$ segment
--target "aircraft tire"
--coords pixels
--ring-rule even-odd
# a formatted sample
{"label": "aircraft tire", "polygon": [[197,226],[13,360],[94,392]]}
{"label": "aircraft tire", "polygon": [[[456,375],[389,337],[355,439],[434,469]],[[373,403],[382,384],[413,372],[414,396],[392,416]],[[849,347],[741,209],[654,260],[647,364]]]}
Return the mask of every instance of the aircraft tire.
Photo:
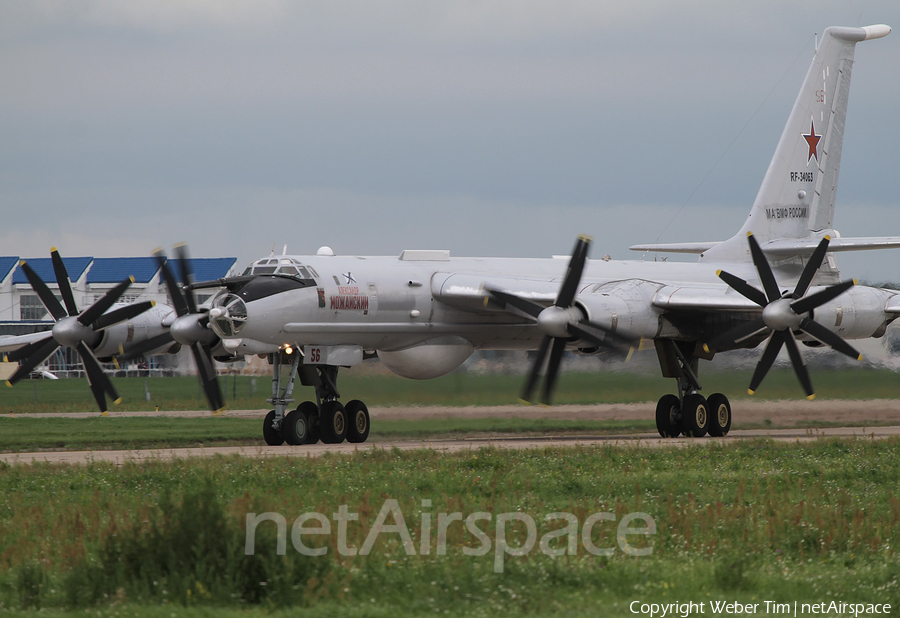
{"label": "aircraft tire", "polygon": [[707,400],[710,420],[708,432],[710,436],[717,437],[721,437],[727,435],[730,430],[732,422],[732,413],[730,403],[725,395],[720,393],[714,393]]}
{"label": "aircraft tire", "polygon": [[345,405],[346,416],[348,421],[347,436],[347,441],[351,443],[362,443],[366,441],[368,437],[370,429],[370,418],[367,407],[361,400],[352,400]]}
{"label": "aircraft tire", "polygon": [[302,405],[296,409],[291,411],[285,416],[282,427],[283,435],[286,443],[290,445],[300,445],[305,444],[309,434],[310,420],[307,412]]}
{"label": "aircraft tire", "polygon": [[306,407],[309,420],[309,429],[306,444],[315,444],[319,442],[321,430],[321,420],[319,410],[315,403],[310,401],[302,403],[299,407]]}
{"label": "aircraft tire", "polygon": [[328,444],[338,444],[344,441],[347,435],[348,425],[346,412],[343,406],[337,400],[331,400],[323,403],[320,410],[320,434],[322,442]]}
{"label": "aircraft tire", "polygon": [[706,399],[701,395],[695,393],[684,398],[682,409],[682,433],[688,437],[702,437],[706,435],[708,431],[710,422],[709,405]]}
{"label": "aircraft tire", "polygon": [[677,437],[681,432],[678,416],[680,409],[680,401],[678,397],[672,394],[667,394],[660,398],[657,404],[656,413],[656,422],[658,431],[661,437],[666,438],[670,438]]}
{"label": "aircraft tire", "polygon": [[270,446],[279,446],[283,444],[285,440],[282,432],[273,428],[272,425],[275,415],[275,410],[270,410],[265,417],[263,425],[263,435],[265,443]]}

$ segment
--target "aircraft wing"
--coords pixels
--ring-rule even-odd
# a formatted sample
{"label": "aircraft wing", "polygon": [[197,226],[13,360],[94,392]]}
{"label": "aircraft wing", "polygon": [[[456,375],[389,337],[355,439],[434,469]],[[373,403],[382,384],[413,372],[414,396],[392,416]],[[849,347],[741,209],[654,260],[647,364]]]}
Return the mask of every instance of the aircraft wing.
{"label": "aircraft wing", "polygon": [[[498,305],[485,303],[486,296],[484,288],[489,287],[548,306],[554,303],[561,283],[555,279],[529,279],[486,277],[477,275],[451,274],[433,279],[432,288],[433,295],[442,302],[458,309],[471,312],[491,312],[504,310]],[[652,303],[654,307],[667,311],[732,312],[760,312],[761,307],[723,285],[690,284],[686,285],[662,285],[653,297]]]}
{"label": "aircraft wing", "polygon": [[0,337],[0,354],[13,351],[32,343],[42,341],[52,336],[52,332],[50,330],[22,335],[13,335]]}
{"label": "aircraft wing", "polygon": [[438,300],[454,308],[471,312],[491,312],[503,310],[500,306],[486,302],[488,297],[485,291],[486,286],[492,289],[509,293],[521,298],[549,306],[554,302],[559,292],[560,279],[552,277],[540,278],[517,278],[445,273],[435,275],[432,279],[432,294]]}
{"label": "aircraft wing", "polygon": [[660,309],[674,311],[731,312],[761,312],[763,308],[729,288],[723,293],[722,287],[705,287],[697,285],[688,286],[668,285],[659,289],[653,299],[652,305]]}

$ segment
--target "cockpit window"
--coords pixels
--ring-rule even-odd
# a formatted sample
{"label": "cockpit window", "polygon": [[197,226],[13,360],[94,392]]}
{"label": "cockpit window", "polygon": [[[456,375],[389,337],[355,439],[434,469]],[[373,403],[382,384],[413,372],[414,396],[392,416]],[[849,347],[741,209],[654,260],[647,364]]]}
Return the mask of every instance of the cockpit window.
{"label": "cockpit window", "polygon": [[271,258],[258,260],[249,266],[243,273],[243,275],[275,274],[293,277],[293,278],[307,280],[318,278],[318,275],[312,267],[307,267],[303,265],[296,259],[287,257]]}

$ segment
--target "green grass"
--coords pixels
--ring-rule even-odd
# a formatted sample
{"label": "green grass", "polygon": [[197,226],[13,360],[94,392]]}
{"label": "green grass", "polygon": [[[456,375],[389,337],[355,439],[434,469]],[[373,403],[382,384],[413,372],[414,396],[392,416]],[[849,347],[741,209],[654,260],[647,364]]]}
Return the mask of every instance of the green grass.
{"label": "green grass", "polygon": [[[790,444],[759,441],[663,450],[631,447],[549,448],[518,451],[483,449],[460,453],[373,451],[308,458],[261,459],[234,457],[76,466],[0,465],[0,608],[99,611],[104,615],[280,615],[303,609],[305,616],[408,616],[445,612],[454,616],[541,615],[628,615],[627,604],[634,600],[663,603],[717,599],[782,602],[832,600],[900,604],[900,440],[853,439]],[[323,557],[303,556],[293,549],[289,534],[286,556],[275,555],[274,523],[263,523],[258,530],[256,556],[244,556],[246,513],[278,512],[291,524],[301,514],[318,511],[331,520],[342,504],[360,517],[349,523],[348,543],[359,548],[388,498],[396,499],[417,549],[420,543],[422,514],[491,512],[493,520],[479,524],[489,538],[496,539],[495,515],[506,512],[526,513],[537,522],[539,537],[560,525],[542,520],[545,514],[559,511],[574,514],[580,526],[591,513],[610,512],[618,520],[634,510],[650,514],[658,525],[656,535],[632,539],[637,546],[653,542],[650,556],[591,556],[578,541],[576,553],[553,558],[536,549],[524,556],[508,557],[502,574],[494,571],[494,545],[486,556],[466,556],[461,549],[481,544],[460,522],[449,528],[446,554],[407,555],[396,533],[383,533],[368,556],[343,557],[336,552],[336,533],[306,540],[327,550]],[[615,524],[600,521],[592,538],[598,547],[615,547]],[[509,524],[509,545],[518,546],[525,536],[521,524]]]}
{"label": "green grass", "polygon": [[[369,371],[352,369],[341,372],[338,386],[344,400],[362,399],[370,406],[433,405],[465,406],[472,405],[506,405],[516,403],[524,381],[524,376],[503,374],[483,375],[459,372],[429,381],[408,380],[394,376],[374,375]],[[569,372],[562,375],[553,400],[557,404],[655,402],[661,395],[675,390],[674,380],[652,375],[619,371],[584,373]],[[59,412],[97,411],[84,379],[24,381],[0,393],[0,413]],[[114,383],[124,401],[115,410],[180,410],[204,409],[206,405],[195,378],[188,376],[167,378],[115,378]],[[822,370],[811,372],[818,397],[826,399],[900,399],[900,376],[887,369],[843,368],[839,370]],[[229,409],[263,409],[269,407],[265,400],[271,394],[271,379],[267,377],[228,376],[220,378]],[[751,370],[737,372],[705,371],[702,376],[703,393],[724,392],[733,400],[746,399]],[[803,395],[792,369],[772,369],[754,399],[800,399]],[[299,386],[294,396],[299,400],[313,397],[311,389]]]}

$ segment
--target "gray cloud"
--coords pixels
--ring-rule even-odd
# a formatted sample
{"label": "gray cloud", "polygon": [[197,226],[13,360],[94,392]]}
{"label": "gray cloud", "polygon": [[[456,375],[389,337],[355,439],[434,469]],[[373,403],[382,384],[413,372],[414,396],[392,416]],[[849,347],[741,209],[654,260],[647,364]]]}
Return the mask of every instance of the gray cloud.
{"label": "gray cloud", "polygon": [[[813,32],[832,24],[900,23],[897,2],[755,2],[726,7],[715,1],[615,3],[579,2],[278,2],[169,1],[103,2],[10,2],[0,8],[0,196],[0,254],[40,255],[53,243],[65,253],[142,254],[159,245],[187,239],[197,253],[238,255],[243,261],[284,244],[301,253],[326,243],[345,253],[394,253],[413,246],[448,248],[455,253],[540,256],[567,251],[576,233],[592,233],[599,252],[628,258],[627,245],[657,239],[670,242],[724,238],[739,227],[752,201],[811,56]],[[895,111],[900,34],[859,46],[845,145],[836,225],[846,235],[900,233],[892,188],[900,123]],[[853,257],[854,275],[890,278],[888,262],[872,253]]]}

